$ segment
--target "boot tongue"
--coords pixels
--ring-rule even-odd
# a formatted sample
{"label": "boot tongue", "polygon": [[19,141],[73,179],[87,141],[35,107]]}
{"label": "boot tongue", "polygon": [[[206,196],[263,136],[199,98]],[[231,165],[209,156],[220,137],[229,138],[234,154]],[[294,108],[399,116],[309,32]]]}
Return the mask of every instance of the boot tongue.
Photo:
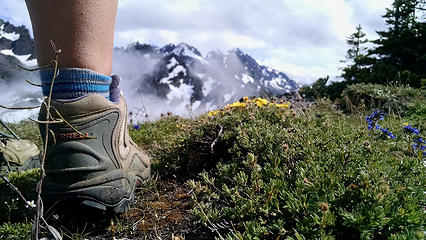
{"label": "boot tongue", "polygon": [[109,100],[114,103],[119,103],[120,99],[120,88],[118,87],[120,82],[120,77],[116,75],[114,75],[113,74],[112,79],[109,90],[110,92]]}

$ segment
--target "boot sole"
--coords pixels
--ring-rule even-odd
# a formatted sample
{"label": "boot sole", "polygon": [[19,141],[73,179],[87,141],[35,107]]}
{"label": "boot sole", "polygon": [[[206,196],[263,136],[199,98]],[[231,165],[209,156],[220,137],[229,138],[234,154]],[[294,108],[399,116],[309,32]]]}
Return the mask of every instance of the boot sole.
{"label": "boot sole", "polygon": [[[51,208],[55,209],[55,206],[66,206],[66,208],[71,210],[82,209],[89,209],[100,212],[119,214],[126,212],[130,209],[132,204],[134,203],[136,186],[148,181],[150,168],[148,168],[142,173],[143,177],[137,176],[120,178],[90,186],[75,188],[73,188],[49,184],[48,180],[43,186],[42,193],[42,197],[45,202],[47,209]],[[78,183],[74,185],[82,185]]]}

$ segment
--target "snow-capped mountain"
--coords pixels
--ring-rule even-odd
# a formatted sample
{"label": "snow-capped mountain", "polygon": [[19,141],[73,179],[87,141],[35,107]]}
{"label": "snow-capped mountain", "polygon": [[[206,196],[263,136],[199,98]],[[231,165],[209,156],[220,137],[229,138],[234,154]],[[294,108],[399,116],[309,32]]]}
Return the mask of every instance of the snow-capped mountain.
{"label": "snow-capped mountain", "polygon": [[0,19],[0,53],[4,56],[11,56],[17,59],[22,63],[26,65],[35,65],[36,63],[34,51],[34,42],[29,33],[29,30],[25,26],[21,26],[17,27],[10,23],[4,21]]}
{"label": "snow-capped mountain", "polygon": [[[146,65],[145,61],[151,60],[149,69],[131,82],[133,95],[141,94],[157,97],[172,105],[183,104],[193,111],[205,111],[239,99],[244,96],[251,96],[280,95],[295,90],[299,87],[296,82],[283,73],[258,64],[255,59],[244,53],[239,49],[234,49],[224,53],[219,50],[209,52],[204,58],[196,48],[185,43],[181,43],[177,45],[169,44],[161,48],[147,44],[134,43],[125,49],[116,49],[116,55],[123,52],[132,53],[141,59],[141,65]],[[139,66],[126,66],[130,68]]]}
{"label": "snow-capped mountain", "polygon": [[19,70],[18,65],[27,66],[33,66],[37,65],[34,53],[34,42],[29,33],[28,29],[24,26],[16,27],[9,22],[5,22],[0,19],[0,83],[10,82],[14,80],[27,76],[28,73],[24,73],[23,71]]}
{"label": "snow-capped mountain", "polygon": [[[204,57],[196,48],[185,43],[181,43],[177,45],[171,44],[159,47],[148,44],[134,43],[125,48],[114,48],[113,73],[121,76],[123,80],[120,85],[126,97],[130,110],[138,111],[143,107],[151,116],[170,111],[176,114],[189,113],[200,113],[210,110],[239,99],[244,96],[252,96],[279,95],[298,89],[298,84],[283,73],[258,64],[253,58],[239,49],[235,49],[224,52],[218,50],[210,52]],[[34,42],[25,26],[17,27],[0,19],[0,90],[7,89],[7,94],[0,95],[0,104],[5,105],[23,106],[32,105],[41,99],[41,91],[25,83],[26,78],[37,83],[37,73],[23,71],[16,65],[36,66]],[[7,115],[8,120],[17,115],[0,109],[0,119]]]}
{"label": "snow-capped mountain", "polygon": [[[28,84],[24,80],[30,80],[37,83],[37,73],[25,71],[18,68],[18,65],[29,67],[33,67],[37,64],[34,53],[34,42],[30,35],[29,30],[24,26],[17,27],[0,19],[0,88],[1,92],[0,97],[0,104],[12,107],[19,107],[36,106],[40,104],[42,97],[41,90]],[[38,109],[16,111],[0,109],[0,119],[11,122],[16,122],[25,119],[29,116],[36,116]]]}

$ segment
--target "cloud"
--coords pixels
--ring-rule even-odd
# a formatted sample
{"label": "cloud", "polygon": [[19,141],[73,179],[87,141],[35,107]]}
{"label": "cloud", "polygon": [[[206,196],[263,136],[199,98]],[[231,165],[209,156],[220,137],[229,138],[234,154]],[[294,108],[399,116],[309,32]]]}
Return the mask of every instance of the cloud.
{"label": "cloud", "polygon": [[0,9],[0,18],[4,20],[9,21],[16,25],[24,25],[30,28],[31,34],[32,32],[31,27],[31,23],[27,9],[24,1],[18,0],[19,1],[11,0],[4,0],[6,1],[2,1]]}
{"label": "cloud", "polygon": [[[321,77],[325,75],[338,73],[340,65],[339,61],[344,58],[347,48],[345,40],[350,34],[354,32],[357,25],[361,24],[369,39],[377,38],[376,30],[382,30],[387,28],[382,16],[385,12],[385,8],[390,6],[393,0],[276,0],[272,1],[250,0],[217,0],[213,1],[205,0],[158,0],[154,1],[144,0],[120,0],[117,15],[115,42],[116,46],[123,46],[136,41],[162,46],[170,42],[175,43],[185,42],[200,49],[203,54],[216,49],[226,50],[237,47],[242,49],[260,61],[265,63],[272,62],[274,66],[291,67],[290,69],[279,69],[289,74],[292,69],[300,69],[294,74],[294,79],[305,78],[298,72],[311,72]],[[24,1],[2,1],[0,16],[9,20],[16,24],[24,24],[30,27],[30,21]],[[311,71],[315,68],[323,71]]]}
{"label": "cloud", "polygon": [[[273,67],[280,66],[279,70],[294,75],[295,79],[307,79],[305,75],[321,77],[325,75],[339,74],[340,60],[344,58],[347,48],[345,40],[350,34],[354,32],[357,25],[361,24],[370,39],[377,37],[375,30],[384,29],[384,21],[381,17],[385,12],[385,8],[391,5],[392,0],[380,0],[371,2],[367,0],[290,0],[278,1],[236,0],[232,1],[222,0],[211,1],[203,0],[182,0],[170,2],[165,0],[151,1],[121,0],[117,20],[117,35],[143,36],[146,42],[152,42],[163,45],[169,42],[186,42],[199,48],[204,54],[211,50],[218,49],[224,50],[237,47],[242,49],[263,63],[272,63]],[[117,44],[125,43],[124,36]],[[121,29],[125,29],[126,33],[120,33]]]}

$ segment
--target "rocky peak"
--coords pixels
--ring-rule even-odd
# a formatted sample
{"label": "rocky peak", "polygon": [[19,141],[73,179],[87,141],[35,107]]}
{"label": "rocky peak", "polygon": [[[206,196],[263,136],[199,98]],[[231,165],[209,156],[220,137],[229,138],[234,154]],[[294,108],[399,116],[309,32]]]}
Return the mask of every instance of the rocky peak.
{"label": "rocky peak", "polygon": [[160,54],[161,52],[164,56],[173,54],[179,57],[181,56],[183,57],[187,57],[195,59],[199,59],[202,58],[201,54],[196,48],[185,43],[181,43],[177,45],[171,43],[164,46],[164,47],[160,49]]}
{"label": "rocky peak", "polygon": [[31,55],[25,60],[30,60],[35,58],[35,52],[34,41],[31,37],[29,31],[26,27],[22,25],[17,27],[7,21],[6,22],[0,19],[0,50],[11,50],[11,53],[18,55]]}
{"label": "rocky peak", "polygon": [[136,51],[141,53],[142,54],[155,54],[159,52],[158,47],[152,46],[154,45],[146,44],[142,44],[138,42],[129,45],[126,50],[129,51]]}

